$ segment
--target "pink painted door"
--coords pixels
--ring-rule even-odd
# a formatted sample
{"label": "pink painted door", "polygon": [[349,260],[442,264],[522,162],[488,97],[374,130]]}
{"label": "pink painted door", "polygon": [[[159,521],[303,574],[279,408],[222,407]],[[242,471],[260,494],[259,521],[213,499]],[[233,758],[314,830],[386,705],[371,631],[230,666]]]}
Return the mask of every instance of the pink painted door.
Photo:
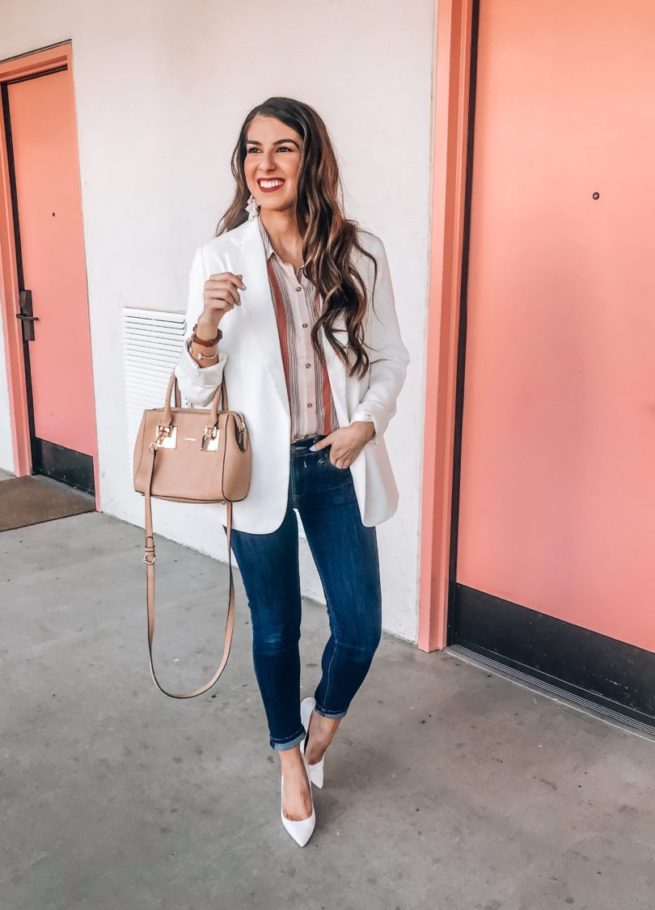
{"label": "pink painted door", "polygon": [[47,474],[93,493],[93,456],[96,445],[93,384],[74,99],[71,73],[65,70],[11,83],[7,86],[12,177],[15,189],[15,215],[21,304],[31,424],[33,472]]}
{"label": "pink painted door", "polygon": [[457,587],[450,639],[647,722],[655,713],[655,284],[652,218],[655,211],[655,5],[649,0],[598,0],[591,6],[563,0],[480,0],[475,103],[458,535],[456,543]]}

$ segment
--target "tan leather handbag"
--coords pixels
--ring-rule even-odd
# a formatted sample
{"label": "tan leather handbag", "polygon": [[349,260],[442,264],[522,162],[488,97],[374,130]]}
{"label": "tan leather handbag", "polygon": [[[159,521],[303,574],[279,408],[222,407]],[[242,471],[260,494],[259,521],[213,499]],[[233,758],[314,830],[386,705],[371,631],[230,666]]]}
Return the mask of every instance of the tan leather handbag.
{"label": "tan leather handbag", "polygon": [[[144,410],[134,448],[133,461],[134,490],[145,496],[145,561],[147,577],[147,629],[150,669],[153,680],[163,693],[174,698],[190,698],[204,693],[214,685],[225,668],[230,653],[235,617],[235,595],[231,554],[232,503],[246,498],[250,484],[252,451],[243,414],[228,410],[227,393],[224,382],[219,385],[209,408],[180,408],[180,394],[174,370],[168,383],[164,407]],[[196,503],[222,502],[227,504],[227,544],[229,563],[229,603],[226,622],[223,654],[219,667],[207,683],[189,692],[172,693],[162,687],[154,670],[152,650],[155,620],[155,549],[153,533],[151,501],[153,497],[177,502]],[[171,395],[175,392],[175,406],[171,408]]]}

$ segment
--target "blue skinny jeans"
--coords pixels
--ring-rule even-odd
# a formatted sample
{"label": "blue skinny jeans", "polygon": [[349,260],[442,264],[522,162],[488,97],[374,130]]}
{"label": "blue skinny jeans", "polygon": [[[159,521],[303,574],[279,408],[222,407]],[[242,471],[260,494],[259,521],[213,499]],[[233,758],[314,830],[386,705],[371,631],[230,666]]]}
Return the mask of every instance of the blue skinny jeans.
{"label": "blue skinny jeans", "polygon": [[254,668],[267,719],[271,747],[279,751],[297,746],[306,734],[300,718],[300,685],[301,669],[299,649],[301,614],[297,509],[325,593],[330,631],[321,659],[322,674],[314,694],[317,713],[334,718],[344,718],[353,697],[364,680],[381,637],[381,595],[376,528],[363,526],[349,468],[341,469],[331,464],[328,447],[313,453],[308,448],[322,436],[318,435],[291,442],[288,509],[280,526],[272,533],[256,534],[232,529],[232,549],[245,586],[252,623],[252,649]]}

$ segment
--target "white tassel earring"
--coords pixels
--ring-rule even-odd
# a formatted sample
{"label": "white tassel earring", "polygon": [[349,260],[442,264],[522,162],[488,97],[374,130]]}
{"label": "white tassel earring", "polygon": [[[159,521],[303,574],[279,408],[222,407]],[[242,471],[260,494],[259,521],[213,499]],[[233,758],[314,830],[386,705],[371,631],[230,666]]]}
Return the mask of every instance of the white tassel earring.
{"label": "white tassel earring", "polygon": [[258,216],[259,212],[259,207],[257,203],[253,194],[250,194],[245,210],[248,212],[248,221],[252,220]]}

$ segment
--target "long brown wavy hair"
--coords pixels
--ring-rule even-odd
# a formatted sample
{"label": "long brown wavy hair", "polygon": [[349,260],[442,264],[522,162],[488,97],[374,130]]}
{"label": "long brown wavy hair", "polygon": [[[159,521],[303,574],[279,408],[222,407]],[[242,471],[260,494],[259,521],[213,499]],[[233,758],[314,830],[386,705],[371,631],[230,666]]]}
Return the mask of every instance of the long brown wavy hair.
{"label": "long brown wavy hair", "polygon": [[[322,325],[328,341],[349,370],[351,376],[357,372],[361,378],[369,368],[370,360],[364,345],[364,320],[368,304],[367,288],[359,272],[351,263],[351,252],[356,248],[374,262],[374,285],[377,280],[377,261],[358,241],[359,224],[344,216],[343,193],[336,156],[324,121],[312,107],[297,100],[285,97],[271,97],[250,111],[244,121],[231,160],[231,168],[236,184],[234,199],[217,225],[216,236],[235,228],[247,220],[246,204],[250,195],[245,179],[243,166],[247,150],[247,131],[252,120],[258,115],[276,118],[297,132],[304,139],[297,188],[296,213],[298,228],[303,241],[302,251],[305,274],[316,287],[323,301],[323,311],[312,330],[312,346],[323,363],[325,358],[318,336]],[[343,316],[352,361],[350,365],[348,348],[338,340],[332,329],[339,315]]]}

